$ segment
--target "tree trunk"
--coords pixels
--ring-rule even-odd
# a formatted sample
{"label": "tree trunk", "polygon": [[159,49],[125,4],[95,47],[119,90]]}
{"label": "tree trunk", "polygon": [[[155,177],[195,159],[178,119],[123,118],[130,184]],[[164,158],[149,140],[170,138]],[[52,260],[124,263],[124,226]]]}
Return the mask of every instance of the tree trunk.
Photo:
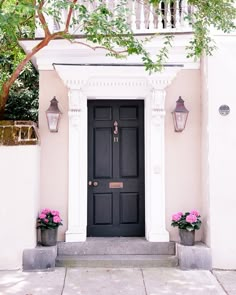
{"label": "tree trunk", "polygon": [[7,85],[7,81],[4,83],[3,84],[2,89],[0,95],[0,120],[3,120],[4,119],[4,115],[6,103],[8,98],[10,89],[9,85]]}

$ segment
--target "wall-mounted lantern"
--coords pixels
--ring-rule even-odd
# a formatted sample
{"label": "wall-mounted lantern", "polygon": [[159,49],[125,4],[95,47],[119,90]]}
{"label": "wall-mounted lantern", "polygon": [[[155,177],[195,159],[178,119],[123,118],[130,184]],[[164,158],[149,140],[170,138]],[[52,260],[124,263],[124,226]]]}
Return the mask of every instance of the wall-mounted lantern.
{"label": "wall-mounted lantern", "polygon": [[178,100],[176,102],[176,106],[173,112],[172,113],[173,120],[174,124],[175,131],[178,132],[182,132],[185,128],[188,116],[189,111],[185,108],[184,101],[180,96]]}
{"label": "wall-mounted lantern", "polygon": [[62,113],[58,107],[58,101],[55,96],[54,96],[50,103],[50,105],[46,112],[47,121],[48,123],[48,127],[51,133],[52,132],[58,132],[58,128],[60,119]]}

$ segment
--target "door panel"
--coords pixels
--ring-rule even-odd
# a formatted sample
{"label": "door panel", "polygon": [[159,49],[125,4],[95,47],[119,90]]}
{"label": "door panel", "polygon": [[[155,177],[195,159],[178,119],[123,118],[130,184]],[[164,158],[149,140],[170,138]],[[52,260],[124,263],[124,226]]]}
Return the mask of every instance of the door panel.
{"label": "door panel", "polygon": [[[109,194],[94,194],[94,201],[93,205],[94,215],[94,223],[95,225],[99,225],[112,224],[113,222],[113,214],[112,210],[113,206],[112,205],[113,197],[111,193]],[[106,210],[103,209],[106,208]]]}
{"label": "door panel", "polygon": [[123,106],[121,107],[120,108],[120,120],[136,120],[137,118],[137,107],[135,106]]}
{"label": "door panel", "polygon": [[116,100],[109,101],[99,100],[88,102],[88,184],[88,223],[87,232],[88,236],[144,236],[144,222],[145,218],[144,197],[144,112],[143,101],[137,100],[128,101]]}
{"label": "door panel", "polygon": [[120,217],[121,215],[120,222],[122,224],[138,224],[139,220],[139,197],[138,193],[120,193]]}
{"label": "door panel", "polygon": [[97,120],[103,120],[101,121],[108,120],[112,120],[112,108],[110,107],[99,107],[99,106],[94,108],[94,119]]}
{"label": "door panel", "polygon": [[138,148],[139,150],[138,141],[137,128],[121,128],[120,133],[120,176],[123,177],[137,177],[138,175]]}
{"label": "door panel", "polygon": [[[94,131],[94,169],[94,178],[112,178],[112,167],[113,163],[112,158],[112,142],[113,138],[112,137],[111,128],[95,128]],[[101,157],[101,155],[106,155],[105,157]]]}

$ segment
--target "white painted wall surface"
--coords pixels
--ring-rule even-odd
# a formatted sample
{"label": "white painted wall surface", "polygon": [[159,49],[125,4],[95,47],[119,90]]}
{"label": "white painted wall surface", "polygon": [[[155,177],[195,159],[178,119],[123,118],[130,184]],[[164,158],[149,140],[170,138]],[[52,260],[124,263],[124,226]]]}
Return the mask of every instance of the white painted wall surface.
{"label": "white painted wall surface", "polygon": [[[236,36],[217,36],[216,39],[218,49],[213,56],[206,59],[206,63],[208,74],[207,92],[208,100],[208,125],[203,127],[208,129],[209,143],[208,159],[209,163],[208,173],[209,175],[209,184],[205,181],[204,186],[209,188],[210,220],[211,234],[210,245],[212,249],[213,268],[236,269],[236,257],[235,253],[236,245],[235,233],[236,225],[235,211],[236,205],[236,175],[235,171],[236,163],[236,96],[235,88],[236,76]],[[230,114],[227,116],[220,116],[218,109],[222,104],[230,105]]]}
{"label": "white painted wall surface", "polygon": [[0,269],[14,269],[22,267],[22,254],[24,249],[29,248],[34,248],[36,245],[36,219],[39,208],[39,170],[40,146],[0,146],[0,161],[1,165],[0,174],[0,185],[1,183],[0,198],[1,202],[0,209],[0,227],[1,231],[0,254]]}
{"label": "white painted wall surface", "polygon": [[210,211],[210,205],[209,182],[209,159],[208,155],[209,149],[209,119],[208,114],[209,110],[208,101],[208,67],[205,56],[203,57],[201,63],[201,126],[202,124],[201,132],[202,130],[201,137],[201,155],[202,153],[201,162],[201,172],[202,194],[201,192],[202,198],[202,224],[203,240],[209,247],[211,244],[210,238],[211,236]]}

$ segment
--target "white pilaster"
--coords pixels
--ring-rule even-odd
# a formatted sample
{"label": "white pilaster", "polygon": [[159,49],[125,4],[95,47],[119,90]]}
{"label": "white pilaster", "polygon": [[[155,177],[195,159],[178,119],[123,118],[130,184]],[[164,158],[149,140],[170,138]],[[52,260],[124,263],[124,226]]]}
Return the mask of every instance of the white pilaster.
{"label": "white pilaster", "polygon": [[68,213],[68,229],[66,233],[66,242],[81,241],[86,241],[87,213],[87,143],[87,99],[83,94],[82,89],[70,89],[69,92],[69,188]]}
{"label": "white pilaster", "polygon": [[148,156],[150,158],[147,162],[146,171],[146,175],[149,180],[146,186],[148,185],[146,192],[146,213],[149,217],[149,221],[146,224],[146,239],[149,241],[169,241],[169,234],[165,227],[165,156],[164,119],[165,115],[164,106],[166,93],[164,89],[153,89],[152,92],[151,98],[148,103],[149,105],[146,111],[148,112],[147,117],[149,122],[147,122],[146,131],[147,141],[146,147],[149,151]]}

